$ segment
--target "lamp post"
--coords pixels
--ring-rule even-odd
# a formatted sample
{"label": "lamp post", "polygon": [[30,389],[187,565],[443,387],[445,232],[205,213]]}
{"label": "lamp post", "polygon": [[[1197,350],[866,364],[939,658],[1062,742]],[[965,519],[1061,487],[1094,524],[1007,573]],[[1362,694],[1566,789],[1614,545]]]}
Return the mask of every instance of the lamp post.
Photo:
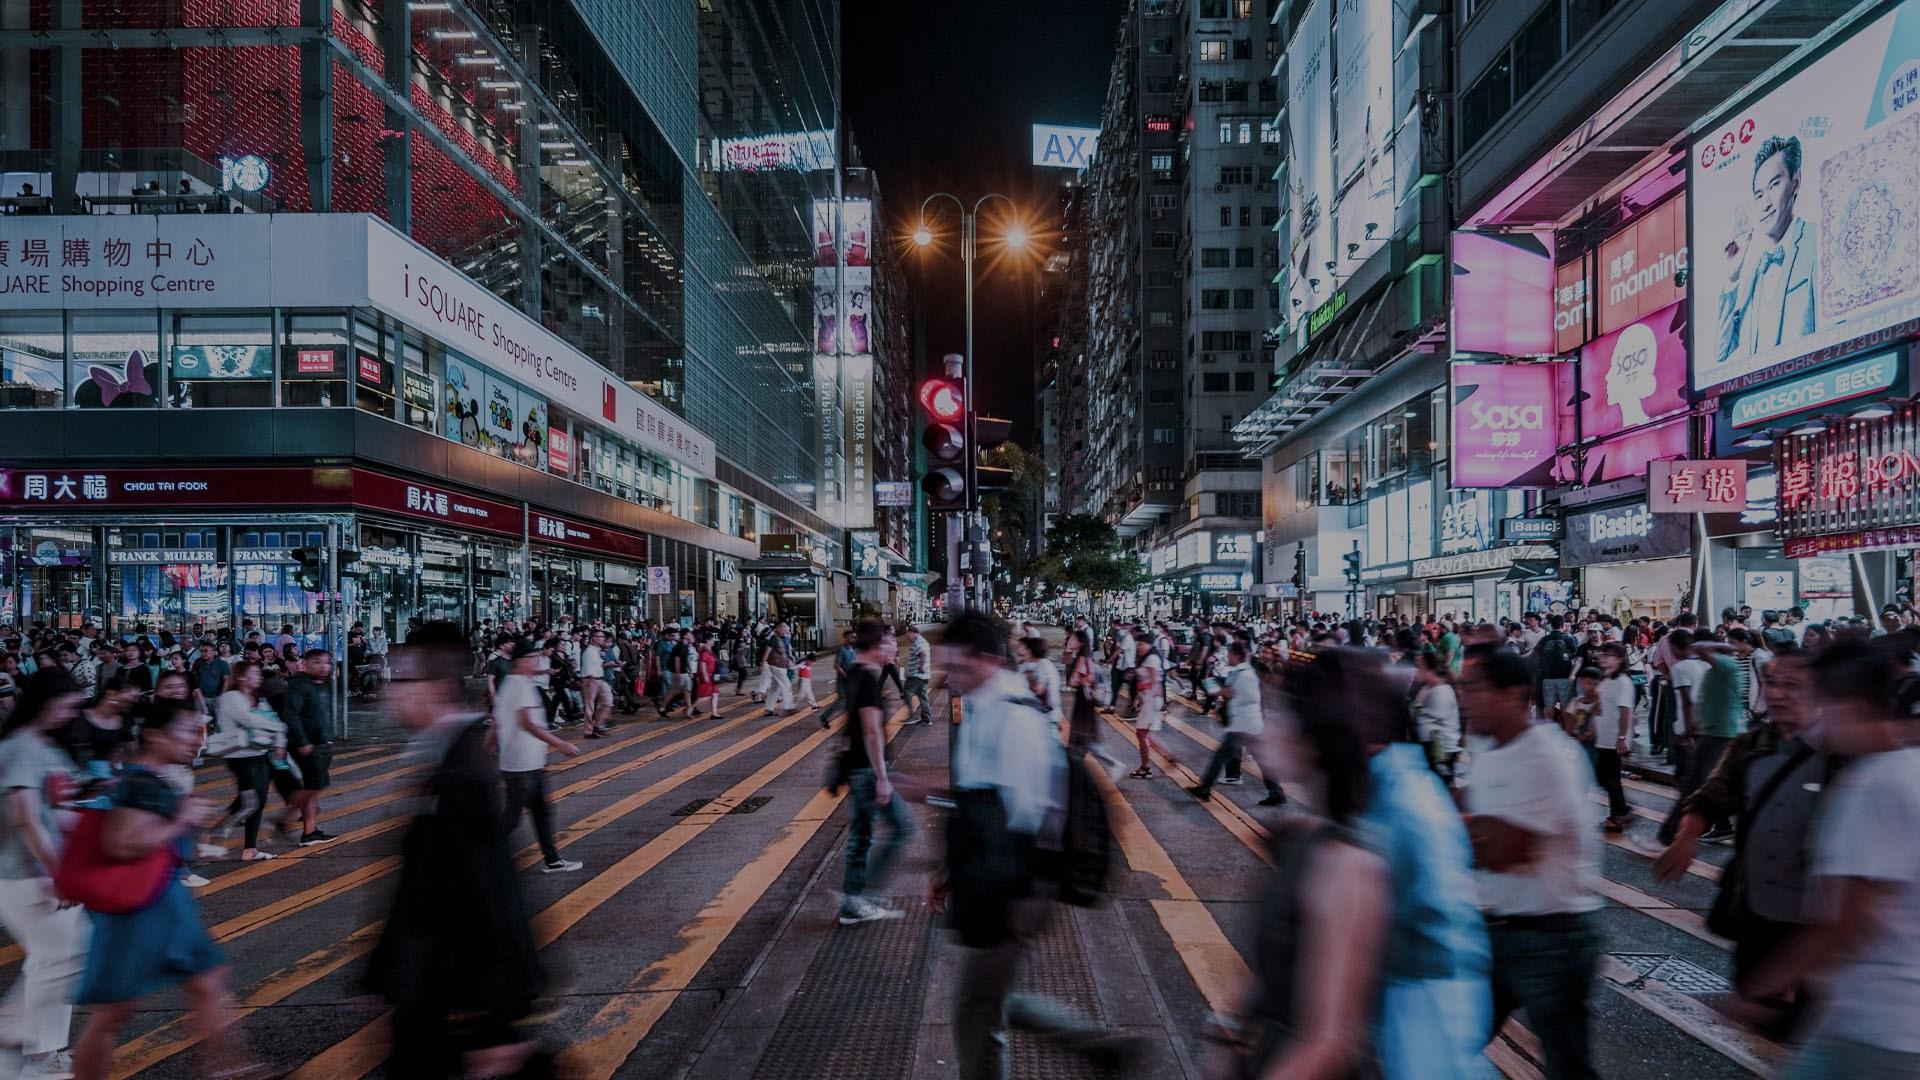
{"label": "lamp post", "polygon": [[[947,192],[936,192],[923,199],[919,223],[912,235],[915,244],[923,249],[933,244],[934,236],[926,223],[928,210],[936,200],[945,199],[953,203],[960,215],[961,233],[960,251],[964,278],[964,343],[963,364],[960,376],[965,395],[966,412],[964,426],[967,451],[963,470],[964,492],[962,523],[958,529],[949,522],[949,539],[964,543],[978,511],[977,436],[974,371],[974,269],[977,252],[977,221],[980,209],[994,199],[1002,200],[1017,213],[1019,208],[1010,197],[997,193],[982,194],[970,207],[959,197]],[[1029,238],[1025,228],[1016,223],[1002,236],[1002,242],[1013,249],[1023,248]],[[967,607],[976,606],[977,594],[984,594],[986,567],[971,567],[976,577],[976,590],[963,593]],[[950,542],[948,546],[950,579],[957,569],[954,558],[958,545]],[[950,599],[956,590],[949,584]]]}

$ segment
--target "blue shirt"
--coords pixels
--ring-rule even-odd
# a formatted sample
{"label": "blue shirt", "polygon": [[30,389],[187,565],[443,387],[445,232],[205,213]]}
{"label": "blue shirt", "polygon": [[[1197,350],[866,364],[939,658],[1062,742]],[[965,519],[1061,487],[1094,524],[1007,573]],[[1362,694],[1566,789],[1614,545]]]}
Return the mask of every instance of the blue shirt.
{"label": "blue shirt", "polygon": [[1471,849],[1463,820],[1425,760],[1422,746],[1396,742],[1375,755],[1369,764],[1373,788],[1368,807],[1357,820],[1368,843],[1388,864],[1395,905],[1382,972],[1388,980],[1444,979],[1486,975],[1491,962],[1484,920],[1473,899],[1478,894],[1471,873]]}

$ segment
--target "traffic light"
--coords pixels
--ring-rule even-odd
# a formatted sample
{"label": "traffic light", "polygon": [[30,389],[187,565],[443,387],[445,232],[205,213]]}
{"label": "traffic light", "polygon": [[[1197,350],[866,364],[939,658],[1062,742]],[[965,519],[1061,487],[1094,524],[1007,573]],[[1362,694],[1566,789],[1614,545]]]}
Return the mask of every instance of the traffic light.
{"label": "traffic light", "polygon": [[290,550],[289,555],[298,565],[294,573],[295,583],[303,590],[309,592],[321,592],[324,587],[324,550],[313,547],[303,547]]}
{"label": "traffic light", "polygon": [[1361,554],[1356,545],[1355,549],[1343,554],[1343,560],[1345,564],[1345,575],[1348,582],[1357,584],[1361,578]]}
{"label": "traffic light", "polygon": [[935,512],[951,512],[965,510],[965,456],[968,451],[966,433],[966,404],[964,388],[957,379],[932,377],[921,385],[918,398],[926,415],[922,443],[928,453],[928,470],[921,480],[921,486],[928,499],[928,510]]}
{"label": "traffic light", "polygon": [[1297,591],[1297,595],[1305,597],[1307,582],[1307,563],[1304,542],[1296,544],[1295,564],[1292,582]]}

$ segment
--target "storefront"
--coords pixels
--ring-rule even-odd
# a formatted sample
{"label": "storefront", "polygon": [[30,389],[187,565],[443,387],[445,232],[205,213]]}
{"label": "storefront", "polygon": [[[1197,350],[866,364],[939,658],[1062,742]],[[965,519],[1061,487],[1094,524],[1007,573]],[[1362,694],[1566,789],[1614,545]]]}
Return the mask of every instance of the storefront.
{"label": "storefront", "polygon": [[[1855,609],[1867,613],[1890,601],[1913,582],[1899,578],[1902,555],[1920,547],[1920,405],[1904,402],[1885,417],[1835,422],[1823,431],[1785,438],[1774,446],[1778,496],[1778,531],[1786,558],[1796,561],[1802,590],[1811,582],[1823,593],[1839,593],[1842,579],[1855,585]],[[1850,571],[1844,579],[1839,570],[1844,563]]]}
{"label": "storefront", "polygon": [[360,622],[402,642],[410,620],[448,619],[467,625],[521,618],[531,611],[546,618],[611,619],[640,617],[649,538],[604,525],[366,469],[343,467],[0,471],[0,554],[5,554],[6,607],[24,621],[71,627],[93,620],[115,634],[138,626],[216,629],[291,625],[306,642],[337,646],[348,623]]}
{"label": "storefront", "polygon": [[1623,620],[1645,615],[1664,620],[1691,606],[1694,569],[1690,556],[1693,549],[1694,525],[1692,515],[1651,513],[1643,499],[1627,504],[1569,512],[1566,517],[1566,535],[1562,545],[1562,567],[1578,571],[1575,605],[1581,609],[1594,608]]}
{"label": "storefront", "polygon": [[1426,584],[1426,617],[1451,617],[1457,621],[1496,622],[1501,619],[1517,619],[1529,611],[1549,611],[1557,600],[1557,590],[1551,577],[1542,576],[1539,570],[1559,558],[1559,550],[1550,545],[1521,544],[1495,547],[1416,561],[1413,565],[1414,576]]}

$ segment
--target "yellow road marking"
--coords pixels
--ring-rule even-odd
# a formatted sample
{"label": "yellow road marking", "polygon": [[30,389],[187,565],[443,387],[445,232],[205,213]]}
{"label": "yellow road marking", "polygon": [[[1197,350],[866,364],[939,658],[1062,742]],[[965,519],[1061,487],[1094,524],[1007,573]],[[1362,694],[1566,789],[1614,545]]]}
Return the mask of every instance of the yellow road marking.
{"label": "yellow road marking", "polygon": [[[819,790],[782,829],[773,842],[745,866],[676,934],[677,948],[636,975],[625,991],[610,997],[587,1023],[581,1038],[563,1054],[566,1075],[610,1078],[676,1001],[744,917],[845,798],[844,788],[838,795]],[[734,798],[748,797],[765,782],[756,774],[727,793]],[[885,736],[889,743],[897,733],[907,710],[902,706],[889,721]],[[718,817],[700,823],[692,819],[674,828],[690,830],[689,839]]]}
{"label": "yellow road marking", "polygon": [[[543,948],[592,911],[645,874],[723,815],[706,809],[688,816],[565,896],[532,920],[536,947]],[[326,1050],[289,1075],[288,1080],[356,1080],[383,1062],[390,1047],[390,1013],[385,1013]],[[811,734],[750,777],[731,788],[726,795],[737,799],[772,781],[843,728],[844,714],[826,728]],[[798,711],[755,736],[759,740],[811,713]],[[689,767],[688,772],[670,779],[675,786],[709,765],[706,761]],[[662,780],[653,798],[670,790]],[[898,730],[900,710],[887,736]],[[811,800],[802,813],[815,806]]]}
{"label": "yellow road marking", "polygon": [[1596,874],[1594,884],[1595,891],[1615,903],[1672,926],[1723,950],[1729,949],[1729,942],[1707,930],[1703,917],[1691,910],[1680,907],[1633,887]]}
{"label": "yellow road marking", "polygon": [[[810,714],[797,711],[639,791],[614,802],[556,834],[556,846],[565,847],[667,793],[708,770],[749,749]],[[237,1018],[278,1002],[370,951],[377,941],[380,923],[362,928],[341,941],[303,957],[271,975],[244,995]],[[130,1076],[199,1043],[200,1038],[183,1018],[161,1025],[117,1050],[114,1077]],[[361,877],[344,886],[339,879],[306,892],[315,894],[302,907],[333,898],[343,890],[397,870],[401,860],[397,856],[380,859],[356,872]],[[553,802],[598,785],[601,776],[553,791],[550,797]],[[653,752],[653,761],[724,729],[717,728]],[[537,843],[520,851],[515,863],[522,869],[541,859]],[[216,941],[227,941],[218,931],[232,923],[250,919],[245,915],[210,930]],[[254,919],[240,933],[265,925],[267,920]],[[299,908],[288,908],[273,915],[276,921]],[[723,727],[738,726],[753,713]],[[384,1057],[384,1041],[373,1065]],[[315,1076],[346,1076],[328,1071]],[[379,1029],[377,1022],[361,1032]]]}
{"label": "yellow road marking", "polygon": [[[1272,834],[1242,808],[1228,799],[1218,798],[1201,801],[1186,793],[1184,788],[1199,784],[1199,777],[1184,765],[1163,754],[1159,758],[1163,771],[1181,786],[1181,796],[1195,802],[1269,866],[1274,864],[1268,845]],[[1130,739],[1136,738],[1134,730],[1111,712],[1102,710],[1101,714],[1113,728]]]}
{"label": "yellow road marking", "polygon": [[1141,819],[1104,771],[1096,767],[1090,770],[1106,799],[1110,827],[1129,868],[1156,878],[1168,897],[1149,902],[1188,974],[1213,1011],[1230,1016],[1240,990],[1252,979],[1245,962]]}
{"label": "yellow road marking", "polygon": [[1775,1075],[1788,1056],[1784,1048],[1761,1035],[1744,1029],[1699,999],[1672,989],[1659,981],[1642,978],[1636,971],[1611,955],[1601,955],[1598,972],[1604,985],[1754,1074],[1762,1076]]}

